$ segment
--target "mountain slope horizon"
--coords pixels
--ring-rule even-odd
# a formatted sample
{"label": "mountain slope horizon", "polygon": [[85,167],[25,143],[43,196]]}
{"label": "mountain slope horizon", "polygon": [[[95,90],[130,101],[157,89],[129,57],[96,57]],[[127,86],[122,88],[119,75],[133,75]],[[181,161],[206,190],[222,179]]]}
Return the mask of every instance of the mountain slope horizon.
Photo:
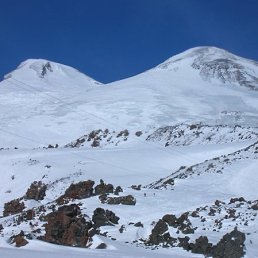
{"label": "mountain slope horizon", "polygon": [[[224,50],[214,47],[195,47],[168,59],[159,65],[140,74],[118,81],[102,85],[98,82],[70,67],[42,59],[30,59],[24,62],[15,70],[7,75],[4,81],[0,82],[1,118],[3,125],[2,129],[32,139],[41,139],[40,135],[46,135],[43,143],[54,142],[61,144],[66,144],[85,133],[92,130],[108,128],[114,130],[121,129],[143,130],[180,123],[201,122],[212,124],[241,124],[245,126],[257,124],[258,120],[257,88],[258,76],[258,66],[256,62],[239,57]],[[8,138],[8,142],[3,146],[13,146],[15,136]],[[38,128],[31,130],[36,123]],[[3,135],[2,143],[6,141]]]}

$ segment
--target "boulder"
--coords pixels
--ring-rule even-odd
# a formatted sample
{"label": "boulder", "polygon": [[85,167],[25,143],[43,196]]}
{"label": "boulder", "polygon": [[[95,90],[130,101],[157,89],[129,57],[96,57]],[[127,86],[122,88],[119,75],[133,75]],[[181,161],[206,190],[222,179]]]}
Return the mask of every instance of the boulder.
{"label": "boulder", "polygon": [[113,197],[109,197],[103,198],[101,199],[102,203],[108,203],[106,204],[116,205],[120,204],[125,205],[135,205],[136,203],[136,199],[131,195],[126,195],[128,196]]}
{"label": "boulder", "polygon": [[4,206],[3,216],[14,215],[12,214],[17,214],[23,211],[25,207],[24,202],[21,202],[21,199],[14,199],[9,202],[5,203]]}
{"label": "boulder", "polygon": [[212,257],[215,258],[222,258],[226,257],[229,258],[240,258],[244,256],[245,252],[245,247],[244,243],[246,238],[244,233],[238,231],[236,227],[233,231],[229,233],[224,235],[222,239],[212,248]]}
{"label": "boulder", "polygon": [[24,238],[25,236],[23,231],[22,230],[19,234],[15,235],[10,238],[10,243],[12,244],[16,243],[15,244],[16,247],[20,247],[24,246],[28,244],[28,241]]}
{"label": "boulder", "polygon": [[71,204],[73,205],[68,205],[61,207],[56,211],[51,213],[46,216],[45,232],[46,232],[42,239],[45,241],[56,244],[71,246],[82,247],[86,247],[89,245],[91,237],[95,234],[95,231],[91,222],[92,221],[87,221],[79,214],[81,214],[79,206],[75,204]]}
{"label": "boulder", "polygon": [[123,190],[121,186],[117,186],[115,190],[114,189],[114,194],[117,195],[119,195],[120,192],[123,192]]}
{"label": "boulder", "polygon": [[101,195],[111,193],[113,193],[114,189],[114,186],[111,184],[105,184],[103,180],[101,180],[99,185],[96,186],[94,190],[95,190],[95,195]]}
{"label": "boulder", "polygon": [[154,227],[152,231],[146,244],[149,245],[158,245],[162,244],[164,245],[168,245],[172,246],[176,239],[172,238],[169,233],[168,231],[168,227],[167,223],[162,220],[159,220]]}
{"label": "boulder", "polygon": [[207,237],[205,236],[200,236],[200,237],[196,239],[194,244],[190,245],[192,247],[190,247],[192,252],[195,253],[199,254],[210,255],[211,253],[212,248],[212,244],[210,243],[209,242]]}
{"label": "boulder", "polygon": [[92,220],[96,228],[97,228],[101,226],[107,226],[107,225],[111,226],[114,224],[118,224],[118,222],[120,218],[116,216],[113,212],[109,210],[105,210],[101,208],[98,208],[94,210],[94,213],[92,217]]}
{"label": "boulder", "polygon": [[59,204],[63,204],[72,199],[83,199],[91,197],[94,195],[93,192],[93,186],[95,182],[91,180],[86,180],[88,181],[82,181],[78,183],[74,184],[71,184],[65,192],[64,195],[60,196],[57,200],[58,205]]}
{"label": "boulder", "polygon": [[30,186],[27,191],[25,195],[25,199],[33,199],[37,201],[39,200],[43,200],[46,194],[47,186],[41,181],[34,181]]}

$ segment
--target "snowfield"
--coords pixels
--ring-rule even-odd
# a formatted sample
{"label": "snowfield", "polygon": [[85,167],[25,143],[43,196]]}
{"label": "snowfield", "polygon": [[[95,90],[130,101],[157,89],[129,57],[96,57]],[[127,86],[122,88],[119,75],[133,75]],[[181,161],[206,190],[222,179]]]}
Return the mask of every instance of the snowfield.
{"label": "snowfield", "polygon": [[[200,257],[253,258],[258,257],[258,198],[257,194],[258,176],[257,172],[258,160],[258,101],[258,66],[256,62],[239,57],[220,49],[212,47],[193,48],[171,58],[155,68],[130,78],[104,85],[69,67],[46,60],[27,60],[0,82],[0,168],[1,172],[0,191],[0,257],[98,257]],[[73,247],[85,240],[87,248]],[[100,226],[99,222],[104,213],[106,221]],[[82,231],[87,226],[87,231],[83,236]],[[66,246],[57,241],[66,241]]]}

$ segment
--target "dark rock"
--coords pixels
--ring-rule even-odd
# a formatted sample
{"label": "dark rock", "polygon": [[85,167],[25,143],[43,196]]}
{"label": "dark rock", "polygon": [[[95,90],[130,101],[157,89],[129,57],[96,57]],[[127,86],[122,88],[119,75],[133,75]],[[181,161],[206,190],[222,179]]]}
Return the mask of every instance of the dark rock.
{"label": "dark rock", "polygon": [[143,227],[143,224],[140,222],[138,222],[133,225],[136,227]]}
{"label": "dark rock", "polygon": [[210,216],[215,216],[216,212],[216,210],[211,207],[210,206],[210,210],[208,214]]}
{"label": "dark rock", "polygon": [[141,190],[141,185],[132,185],[131,188],[135,190]]}
{"label": "dark rock", "polygon": [[65,215],[70,217],[74,217],[81,214],[80,208],[79,206],[75,204],[70,204],[72,205],[65,205],[58,208],[58,212],[62,212]]}
{"label": "dark rock", "polygon": [[167,224],[168,222],[168,225],[176,228],[178,225],[176,216],[172,214],[167,214],[163,216],[162,220],[166,222]]}
{"label": "dark rock", "polygon": [[166,246],[173,246],[173,243],[177,240],[174,238],[172,238],[168,231],[168,226],[166,222],[160,219],[154,227],[151,234],[150,233],[149,240],[145,243],[148,245],[157,245],[162,244]]}
{"label": "dark rock", "polygon": [[174,179],[171,178],[167,180],[164,182],[164,185],[172,185],[173,187],[174,183]]}
{"label": "dark rock", "polygon": [[92,223],[90,221],[88,222],[82,217],[78,216],[80,213],[80,209],[78,205],[72,204],[73,205],[60,207],[58,211],[53,212],[47,215],[46,218],[47,224],[44,225],[46,233],[43,239],[48,242],[58,244],[70,246],[83,247],[87,247],[87,245],[90,241],[90,238],[94,235],[95,231],[94,231]]}
{"label": "dark rock", "polygon": [[115,215],[116,214],[111,211],[102,209],[103,208],[96,208],[92,217],[92,221],[94,222],[95,227],[97,227],[109,225],[109,226],[114,224],[118,224],[118,222],[120,218]]}
{"label": "dark rock", "polygon": [[237,202],[246,202],[246,200],[242,197],[238,198],[231,198],[229,204],[231,204]]}
{"label": "dark rock", "polygon": [[37,201],[39,200],[43,200],[46,194],[47,186],[41,181],[34,181],[30,186],[27,191],[25,195],[25,198],[28,199],[33,199]]}
{"label": "dark rock", "polygon": [[179,238],[181,237],[178,238],[179,242],[178,247],[182,247],[184,249],[188,251],[190,250],[190,246],[189,242],[190,238],[187,236],[183,237],[185,238]]}
{"label": "dark rock", "polygon": [[0,224],[0,231],[2,231],[4,229],[2,224]]}
{"label": "dark rock", "polygon": [[127,195],[129,196],[112,197],[107,197],[104,201],[103,203],[111,204],[112,205],[116,205],[120,204],[125,205],[135,205],[136,203],[136,199],[131,195]]}
{"label": "dark rock", "polygon": [[119,195],[120,192],[123,192],[123,190],[121,186],[117,186],[114,192],[115,195]]}
{"label": "dark rock", "polygon": [[254,210],[258,210],[258,203],[257,203],[253,205],[250,207]]}
{"label": "dark rock", "polygon": [[96,139],[94,139],[91,145],[93,147],[99,147],[100,145],[100,141]]}
{"label": "dark rock", "polygon": [[33,219],[35,216],[35,211],[32,209],[30,209],[22,213],[22,217],[23,215],[24,220],[28,221]]}
{"label": "dark rock", "polygon": [[57,200],[58,205],[59,204],[63,204],[66,203],[66,200],[77,199],[81,199],[88,198],[93,196],[93,189],[94,181],[90,180],[86,181],[82,181],[78,183],[74,184],[71,184],[67,190],[66,190],[64,195],[60,196]]}
{"label": "dark rock", "polygon": [[114,186],[111,184],[106,184],[102,181],[104,180],[101,180],[100,184],[95,187],[95,194],[97,195],[101,195],[111,193],[113,193],[114,189]]}
{"label": "dark rock", "polygon": [[139,137],[143,134],[142,131],[138,131],[134,134],[138,137]]}
{"label": "dark rock", "polygon": [[11,201],[4,204],[4,207],[3,216],[14,215],[12,214],[17,214],[23,211],[25,207],[24,202],[20,202],[20,199],[15,199]]}
{"label": "dark rock", "polygon": [[24,233],[22,230],[19,234],[15,235],[10,238],[10,243],[13,244],[14,242],[16,247],[20,247],[24,246],[28,244],[28,242],[24,237]]}
{"label": "dark rock", "polygon": [[129,136],[129,131],[126,129],[122,131],[117,135],[117,139],[118,138],[122,136],[126,137]]}
{"label": "dark rock", "polygon": [[221,201],[217,200],[216,199],[215,204],[217,206],[219,206],[223,203]]}
{"label": "dark rock", "polygon": [[191,214],[191,216],[197,218],[195,217],[200,217],[198,212],[197,211],[193,211]]}
{"label": "dark rock", "polygon": [[120,229],[119,227],[119,232],[122,233],[126,230],[125,225],[121,225]]}
{"label": "dark rock", "polygon": [[209,242],[207,237],[205,236],[200,236],[200,237],[196,239],[194,244],[192,245],[191,246],[191,251],[194,253],[208,255],[210,255],[212,250],[212,244],[210,243]]}
{"label": "dark rock", "polygon": [[246,238],[244,233],[238,231],[236,227],[233,231],[223,236],[223,238],[219,241],[217,245],[212,248],[212,257],[217,258],[225,258],[223,257],[232,258],[239,258],[243,257],[245,253],[244,248],[245,250],[245,246],[244,243]]}
{"label": "dark rock", "polygon": [[108,246],[104,243],[99,244],[96,248],[97,249],[106,249],[107,247]]}

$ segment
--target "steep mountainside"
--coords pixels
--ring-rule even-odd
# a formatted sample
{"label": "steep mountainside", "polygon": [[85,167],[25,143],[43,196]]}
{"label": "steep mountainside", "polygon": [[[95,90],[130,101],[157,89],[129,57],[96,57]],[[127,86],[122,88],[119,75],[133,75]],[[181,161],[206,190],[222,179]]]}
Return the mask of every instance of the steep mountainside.
{"label": "steep mountainside", "polygon": [[[2,147],[13,146],[15,136],[10,134],[22,134],[26,146],[36,146],[29,138],[43,145],[50,143],[64,144],[85,133],[102,128],[116,131],[125,129],[142,130],[192,121],[213,124],[239,124],[256,126],[258,105],[256,100],[258,95],[256,91],[258,72],[257,63],[238,57],[223,50],[211,47],[201,47],[192,49],[171,58],[155,68],[133,77],[100,87],[96,87],[99,83],[69,67],[42,60],[29,60],[23,63],[18,69],[6,76],[5,80],[0,83],[0,94],[2,130],[8,131],[9,135],[3,132],[1,136]],[[40,136],[44,133],[44,139]]]}
{"label": "steep mountainside", "polygon": [[198,47],[186,51],[169,59],[156,67],[133,77],[104,85],[70,67],[45,60],[27,60],[5,78],[0,84],[0,172],[0,258],[11,257],[31,258],[96,257],[169,257],[258,258],[258,198],[257,194],[258,176],[258,66],[256,62],[236,56],[224,50],[212,47]]}

